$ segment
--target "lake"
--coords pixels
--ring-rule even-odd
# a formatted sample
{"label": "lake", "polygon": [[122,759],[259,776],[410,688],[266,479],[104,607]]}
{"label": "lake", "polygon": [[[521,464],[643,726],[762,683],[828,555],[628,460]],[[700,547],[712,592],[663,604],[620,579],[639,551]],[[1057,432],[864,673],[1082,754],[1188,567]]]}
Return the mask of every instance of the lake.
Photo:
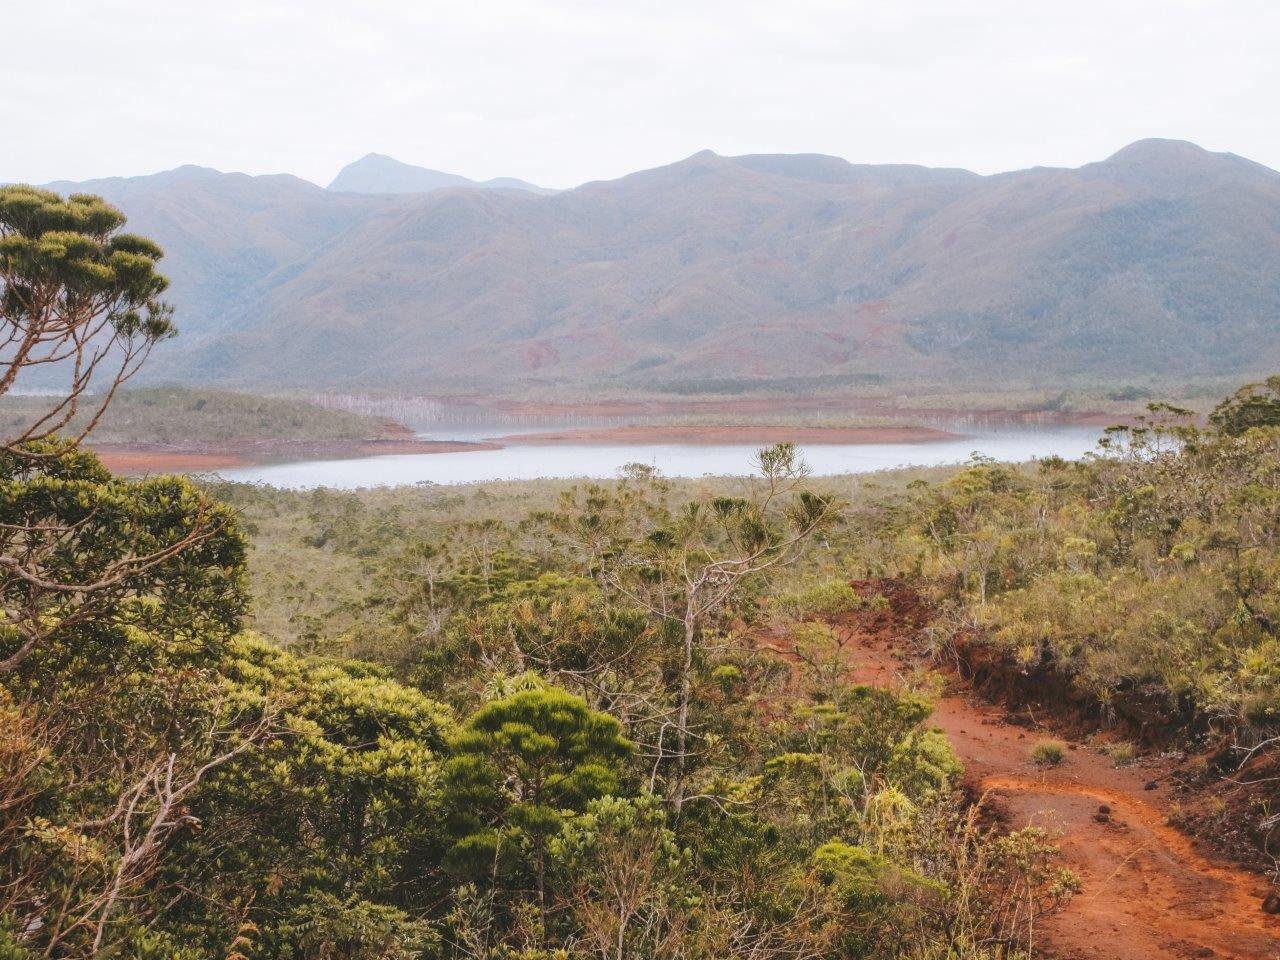
{"label": "lake", "polygon": [[[340,489],[420,484],[454,484],[547,478],[613,478],[624,464],[636,462],[653,466],[669,477],[752,474],[752,458],[761,444],[601,443],[571,443],[523,446],[517,442],[501,448],[258,465],[220,471],[224,479],[294,489],[325,487]],[[934,466],[962,463],[975,453],[1005,461],[1019,462],[1054,455],[1075,460],[1095,447],[1101,428],[964,419],[937,421],[928,424],[962,436],[938,441],[902,443],[838,443],[801,445],[803,456],[817,476],[857,474],[908,466]],[[418,434],[424,439],[479,441],[495,436],[547,430],[547,423],[526,427],[487,424],[434,425]]]}

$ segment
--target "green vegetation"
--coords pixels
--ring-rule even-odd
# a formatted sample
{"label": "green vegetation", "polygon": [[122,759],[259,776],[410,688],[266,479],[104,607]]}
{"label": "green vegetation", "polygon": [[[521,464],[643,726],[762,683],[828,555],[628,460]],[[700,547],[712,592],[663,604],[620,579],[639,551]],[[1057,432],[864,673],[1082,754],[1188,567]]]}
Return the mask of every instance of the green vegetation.
{"label": "green vegetation", "polygon": [[[823,535],[821,552],[805,548],[794,564],[771,577],[772,608],[799,622],[838,615],[856,602],[845,584],[851,576],[895,576],[927,587],[943,614],[926,638],[941,656],[963,636],[1001,652],[1017,670],[1058,671],[1093,698],[1102,718],[1135,726],[1217,726],[1247,740],[1272,730],[1278,679],[1272,673],[1277,601],[1276,491],[1278,483],[1275,428],[1264,426],[1238,431],[1198,427],[1180,410],[1158,405],[1135,427],[1107,431],[1097,457],[1075,464],[1050,459],[1032,469],[979,461],[963,469],[809,483],[810,488],[842,500],[839,529]],[[330,652],[355,649],[383,658],[396,645],[402,571],[418,563],[447,565],[440,550],[467,542],[481,528],[510,538],[523,513],[553,509],[559,485],[546,483],[354,493],[291,493],[224,486],[215,491],[242,511],[254,533],[255,623],[283,639]],[[674,497],[741,492],[737,481],[664,483]],[[1245,397],[1267,397],[1267,387],[1255,387],[1223,401],[1211,421],[1227,424]],[[412,555],[411,541],[435,542],[433,558]]]}
{"label": "green vegetation", "polygon": [[1066,746],[1063,742],[1055,740],[1041,740],[1034,745],[1031,752],[1031,759],[1034,764],[1041,767],[1052,767],[1061,765],[1066,759]]}
{"label": "green vegetation", "polygon": [[[1246,741],[1274,730],[1280,713],[1280,675],[1276,671],[1280,552],[1276,541],[1280,480],[1276,430],[1266,426],[1237,433],[1197,429],[1181,409],[1155,405],[1142,425],[1109,431],[1099,457],[1076,465],[1048,460],[1032,475],[993,463],[978,463],[943,484],[914,493],[900,543],[920,551],[919,571],[932,579],[956,626],[963,620],[979,624],[982,638],[1024,669],[1061,672],[1093,697],[1102,716],[1169,729],[1214,726]],[[1212,419],[1229,422],[1236,398],[1223,403]]]}
{"label": "green vegetation", "polygon": [[[553,511],[568,486],[561,480],[495,482],[455,486],[422,485],[343,491],[320,489],[302,492],[223,482],[206,483],[209,494],[235,508],[252,543],[248,565],[254,586],[248,621],[253,628],[294,649],[312,653],[368,656],[392,662],[403,639],[397,602],[405,569],[442,565],[441,551],[464,548],[476,531],[516,528],[528,515]],[[864,557],[872,545],[829,534],[822,539],[824,563],[817,568],[812,552],[804,551],[793,566],[773,571],[778,594],[826,593],[836,608],[853,592],[841,578],[880,571],[880,561]],[[812,490],[839,499],[849,516],[905,494],[915,482],[936,480],[955,472],[948,468],[902,470],[860,479],[811,478],[806,485]],[[673,500],[695,500],[713,494],[740,496],[750,485],[738,478],[702,479],[663,479],[663,486]],[[612,492],[616,482],[602,482],[599,487]]]}
{"label": "green vegetation", "polygon": [[1125,766],[1132,763],[1137,757],[1137,750],[1130,741],[1119,741],[1106,745],[1102,751],[1110,758],[1117,767]]}
{"label": "green vegetation", "polygon": [[[1280,554],[1276,545],[1277,429],[1266,425],[1226,430],[1243,398],[1267,397],[1267,386],[1245,388],[1221,404],[1204,427],[1180,409],[1156,404],[1135,426],[1107,431],[1097,455],[1078,464],[1051,460],[1030,468],[978,460],[962,468],[803,484],[834,507],[818,534],[802,539],[789,562],[743,579],[730,605],[699,630],[690,701],[720,705],[704,734],[712,744],[683,791],[736,800],[755,795],[732,785],[741,756],[760,755],[758,789],[790,810],[831,792],[831,755],[789,740],[769,756],[738,724],[761,724],[747,704],[799,696],[826,712],[848,702],[851,655],[835,622],[855,612],[875,613],[885,598],[849,587],[851,578],[886,577],[908,581],[926,592],[936,614],[920,641],[945,664],[991,653],[1030,692],[1074,687],[1096,721],[1148,742],[1226,744],[1226,771],[1278,734],[1275,653]],[[621,717],[638,755],[664,753],[651,731],[657,719],[678,708],[680,617],[663,618],[667,654],[650,689],[616,684],[645,675],[652,610],[679,607],[679,591],[658,604],[643,583],[664,565],[662,549],[683,540],[648,537],[679,522],[691,500],[701,504],[694,516],[733,516],[728,503],[766,499],[761,481],[666,481],[637,471],[622,481],[576,490],[549,482],[348,493],[219,488],[253,526],[256,623],[272,622],[296,649],[373,657],[449,703],[482,703],[502,686],[496,675],[478,690],[484,670],[513,678],[528,669]],[[933,755],[940,746],[923,731],[912,738],[912,789],[934,789],[955,777],[954,767]],[[877,707],[872,727],[884,741],[852,735],[859,770],[886,771],[883,750],[897,735]],[[790,677],[751,641],[762,630],[789,638]],[[1028,761],[1051,766],[1068,756],[1061,743],[1029,746]],[[1128,744],[1112,752],[1118,765],[1134,761]],[[644,843],[661,851],[664,833],[649,830]],[[299,564],[294,583],[277,573],[290,561]],[[1271,807],[1263,803],[1244,814],[1261,819]],[[896,769],[890,779],[901,790],[905,774]]]}
{"label": "green vegetation", "polygon": [[[96,424],[120,385],[136,374],[156,343],[173,336],[172,308],[160,299],[169,281],[155,270],[163,252],[149,239],[121,232],[126,217],[98,197],[76,193],[65,199],[55,193],[26,186],[13,186],[0,189],[0,315],[4,328],[4,352],[0,356],[0,398],[7,398],[34,371],[48,370],[62,375],[62,390],[36,399],[26,418],[3,434],[7,447],[46,439],[65,429],[77,440]],[[108,376],[110,386],[94,395],[93,385]],[[69,427],[79,417],[76,431]]]}
{"label": "green vegetation", "polygon": [[1252,429],[1280,426],[1280,376],[1272,376],[1262,383],[1249,384],[1241,388],[1214,410],[1210,418],[1219,431],[1230,436],[1239,436]]}
{"label": "green vegetation", "polygon": [[[94,443],[141,443],[186,446],[241,440],[359,440],[378,436],[387,430],[385,420],[320,407],[306,402],[217,391],[174,388],[119,391],[93,430]],[[7,434],[30,419],[47,401],[47,397],[6,395],[0,398],[0,432]],[[80,411],[72,418],[65,429],[77,434],[87,428],[93,412]]]}

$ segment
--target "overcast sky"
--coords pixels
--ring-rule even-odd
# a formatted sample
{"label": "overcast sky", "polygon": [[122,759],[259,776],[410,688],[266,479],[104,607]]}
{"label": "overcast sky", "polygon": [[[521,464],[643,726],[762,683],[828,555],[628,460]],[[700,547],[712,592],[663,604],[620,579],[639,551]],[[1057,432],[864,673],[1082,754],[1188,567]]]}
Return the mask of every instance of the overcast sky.
{"label": "overcast sky", "polygon": [[6,0],[0,22],[6,40],[0,62],[0,183],[150,173],[188,162],[251,173],[289,172],[326,184],[342,165],[370,151],[480,179],[508,174],[558,188],[667,163],[706,147],[721,153],[821,151],[857,162],[910,162],[991,172],[1040,164],[1072,166],[1104,157],[1130,141],[1150,135],[1183,138],[1280,167],[1280,4],[1272,0],[784,0],[643,0],[417,0]]}

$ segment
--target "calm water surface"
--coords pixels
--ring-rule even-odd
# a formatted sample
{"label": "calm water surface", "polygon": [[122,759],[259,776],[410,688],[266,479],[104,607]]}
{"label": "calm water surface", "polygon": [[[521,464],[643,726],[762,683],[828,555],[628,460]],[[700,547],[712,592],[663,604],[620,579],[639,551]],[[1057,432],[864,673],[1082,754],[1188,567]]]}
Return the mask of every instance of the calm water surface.
{"label": "calm water surface", "polygon": [[[340,460],[320,460],[246,467],[221,472],[225,479],[295,489],[325,487],[344,489],[424,483],[451,484],[546,478],[613,478],[624,464],[636,462],[652,465],[669,477],[753,474],[752,458],[761,444],[661,444],[600,444],[510,445],[501,449],[432,454],[392,455]],[[1074,460],[1094,448],[1101,431],[1095,427],[996,423],[969,420],[940,422],[932,425],[963,435],[959,439],[920,443],[849,444],[804,444],[800,449],[815,475],[856,474],[907,466],[935,466],[963,462],[976,452],[1003,461],[1023,461],[1055,455]],[[530,426],[441,425],[421,432],[423,439],[470,440],[550,429],[545,422]]]}

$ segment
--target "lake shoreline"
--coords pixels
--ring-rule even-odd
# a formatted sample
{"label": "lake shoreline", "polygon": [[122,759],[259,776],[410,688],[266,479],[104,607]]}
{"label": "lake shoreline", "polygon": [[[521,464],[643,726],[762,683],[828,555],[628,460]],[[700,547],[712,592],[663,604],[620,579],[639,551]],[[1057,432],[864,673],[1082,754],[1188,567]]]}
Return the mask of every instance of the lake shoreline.
{"label": "lake shoreline", "polygon": [[511,434],[476,440],[435,440],[411,435],[407,430],[399,435],[357,440],[331,440],[241,439],[182,444],[118,443],[90,444],[109,470],[130,475],[162,473],[205,473],[264,465],[324,460],[362,459],[367,457],[442,454],[501,450],[513,446],[684,444],[693,446],[709,444],[770,444],[789,441],[800,445],[830,445],[938,442],[957,439],[959,435],[941,429],[919,426],[827,427],[634,425],[603,428],[580,428],[525,434]]}
{"label": "lake shoreline", "polygon": [[[567,481],[616,479],[628,464],[641,464],[673,478],[748,476],[759,473],[756,454],[764,444],[740,439],[733,443],[618,442],[616,437],[610,442],[511,443],[498,450],[467,450],[435,456],[381,456],[358,459],[310,461],[232,469],[222,473],[225,480],[300,489],[315,488],[352,489],[423,484],[446,485],[515,480],[554,479]],[[976,455],[1006,462],[1022,462],[1052,456],[1075,460],[1097,446],[1097,433],[1093,428],[1015,425],[989,427],[955,424],[956,432],[931,442],[914,441],[843,443],[801,443],[798,451],[813,476],[856,475],[903,467],[944,466],[966,462]]]}
{"label": "lake shoreline", "polygon": [[629,425],[603,428],[578,428],[494,437],[495,442],[507,445],[614,444],[760,444],[793,443],[797,445],[911,443],[924,443],[958,439],[960,434],[932,427],[920,426],[858,426],[852,427],[741,425]]}

